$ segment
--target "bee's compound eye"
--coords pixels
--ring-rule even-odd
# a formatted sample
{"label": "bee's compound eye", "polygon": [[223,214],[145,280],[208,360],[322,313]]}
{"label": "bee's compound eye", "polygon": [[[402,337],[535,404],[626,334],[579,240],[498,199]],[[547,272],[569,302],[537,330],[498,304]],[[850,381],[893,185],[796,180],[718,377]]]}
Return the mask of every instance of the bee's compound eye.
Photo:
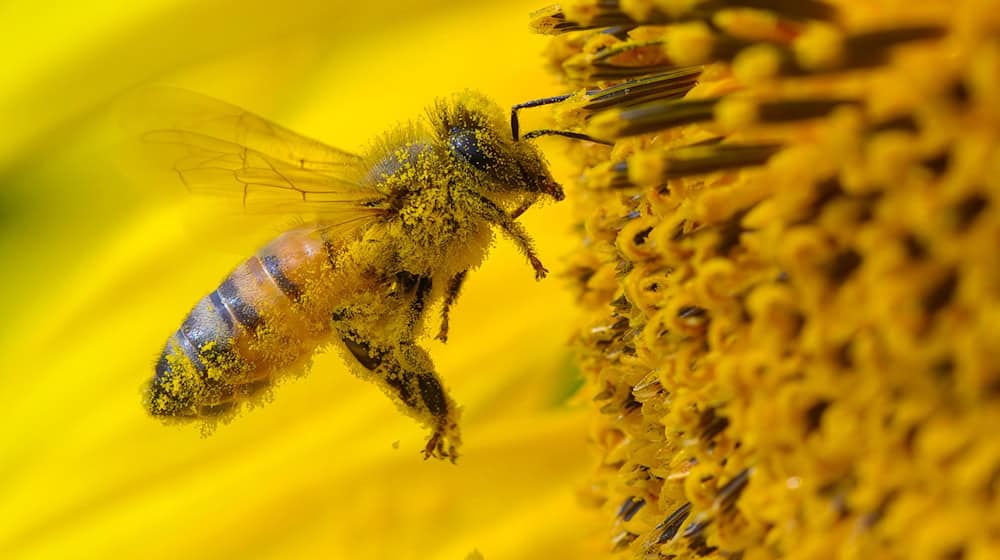
{"label": "bee's compound eye", "polygon": [[450,147],[455,154],[477,168],[485,170],[494,164],[494,160],[483,151],[476,134],[474,130],[456,127],[451,129],[449,140]]}

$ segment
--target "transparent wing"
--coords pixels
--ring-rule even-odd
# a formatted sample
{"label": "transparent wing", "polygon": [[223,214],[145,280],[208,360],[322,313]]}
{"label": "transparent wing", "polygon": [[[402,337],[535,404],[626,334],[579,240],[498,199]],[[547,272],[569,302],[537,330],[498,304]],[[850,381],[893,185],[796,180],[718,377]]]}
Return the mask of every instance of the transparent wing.
{"label": "transparent wing", "polygon": [[321,220],[329,224],[350,223],[359,225],[382,214],[382,194],[358,181],[365,174],[361,157],[299,134],[233,105],[182,89],[155,87],[138,91],[129,102],[130,125],[139,128],[142,141],[158,160],[166,160],[187,188],[194,193],[234,199],[246,212],[280,214],[314,214]]}

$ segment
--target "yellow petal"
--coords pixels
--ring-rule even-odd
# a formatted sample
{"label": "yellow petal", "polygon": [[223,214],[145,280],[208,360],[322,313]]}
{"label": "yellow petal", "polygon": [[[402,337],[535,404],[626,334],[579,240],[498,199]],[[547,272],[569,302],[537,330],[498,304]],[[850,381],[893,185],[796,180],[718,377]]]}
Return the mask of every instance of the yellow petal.
{"label": "yellow petal", "polygon": [[[476,549],[486,558],[532,558],[586,552],[589,514],[576,507],[575,488],[587,468],[583,411],[565,404],[575,379],[566,344],[572,303],[556,276],[538,284],[516,250],[501,242],[483,268],[473,274],[453,315],[449,345],[429,344],[439,370],[463,408],[464,448],[458,466],[420,460],[425,432],[399,413],[377,389],[349,375],[337,355],[319,355],[309,376],[282,383],[269,403],[202,439],[196,429],[163,426],[142,411],[139,388],[150,377],[156,355],[189,308],[237,263],[280,230],[281,223],[237,230],[213,208],[170,194],[171,183],[135,185],[113,166],[120,146],[103,122],[104,111],[90,111],[131,85],[153,78],[222,97],[340,147],[357,150],[382,129],[419,114],[435,96],[466,88],[481,89],[504,105],[553,93],[532,61],[541,45],[525,37],[528,3],[336,3],[244,3],[240,8],[196,2],[163,2],[121,11],[113,2],[81,8],[47,5],[64,19],[43,19],[42,7],[20,6],[25,26],[7,38],[18,43],[9,66],[16,74],[0,93],[0,116],[8,132],[0,142],[0,161],[10,180],[0,199],[10,216],[0,240],[5,279],[0,405],[0,556],[7,558],[205,557],[464,558]],[[523,219],[552,270],[571,245],[567,207],[534,208]]]}

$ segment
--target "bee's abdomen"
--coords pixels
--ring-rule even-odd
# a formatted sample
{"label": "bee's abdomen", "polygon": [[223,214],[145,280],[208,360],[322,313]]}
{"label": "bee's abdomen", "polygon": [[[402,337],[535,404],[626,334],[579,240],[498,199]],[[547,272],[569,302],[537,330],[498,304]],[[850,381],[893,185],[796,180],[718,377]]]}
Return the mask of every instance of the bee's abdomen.
{"label": "bee's abdomen", "polygon": [[307,230],[293,230],[280,237],[240,265],[211,293],[200,300],[168,340],[155,368],[155,374],[147,392],[147,406],[152,415],[190,417],[215,415],[268,386],[275,376],[308,358],[318,341],[329,330],[329,314],[310,305],[327,297],[324,287],[332,269],[332,248]]}

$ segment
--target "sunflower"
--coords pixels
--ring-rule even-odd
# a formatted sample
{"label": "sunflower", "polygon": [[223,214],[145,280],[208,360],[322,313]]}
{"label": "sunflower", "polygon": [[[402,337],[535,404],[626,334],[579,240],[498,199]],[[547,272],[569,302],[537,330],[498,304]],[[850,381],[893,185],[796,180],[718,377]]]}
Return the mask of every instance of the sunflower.
{"label": "sunflower", "polygon": [[1000,557],[1000,448],[992,431],[1000,417],[998,350],[1000,196],[1000,10],[990,1],[611,1],[575,0],[534,13],[535,30],[553,35],[549,64],[574,92],[551,99],[561,128],[582,137],[567,151],[578,169],[567,197],[575,201],[581,239],[571,262],[579,304],[587,313],[576,335],[594,422],[590,437],[597,456],[590,495],[606,519],[606,552],[640,558],[879,558],[980,559]]}

